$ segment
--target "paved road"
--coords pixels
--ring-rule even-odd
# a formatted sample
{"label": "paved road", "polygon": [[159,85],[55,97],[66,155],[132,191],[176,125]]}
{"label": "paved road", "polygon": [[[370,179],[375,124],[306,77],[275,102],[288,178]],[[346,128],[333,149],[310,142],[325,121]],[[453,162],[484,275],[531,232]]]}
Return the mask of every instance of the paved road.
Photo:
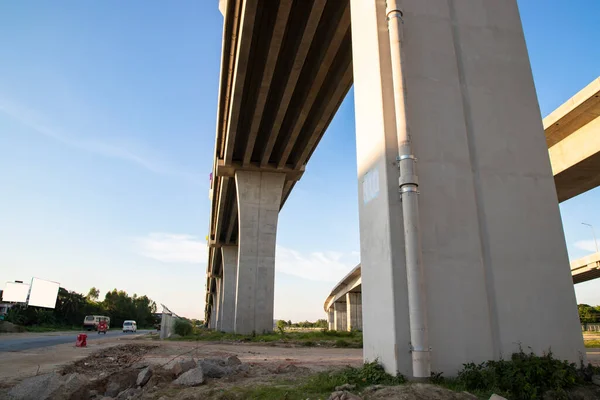
{"label": "paved road", "polygon": [[[57,332],[52,334],[43,334],[32,336],[17,337],[3,338],[0,334],[0,352],[12,352],[32,349],[68,343],[72,343],[75,344],[77,335],[82,332],[75,332],[61,333]],[[106,338],[136,335],[131,333],[124,333],[119,330],[111,330],[106,335],[102,334],[98,334],[94,331],[86,332],[88,341]],[[137,330],[137,335],[151,332],[148,330]]]}

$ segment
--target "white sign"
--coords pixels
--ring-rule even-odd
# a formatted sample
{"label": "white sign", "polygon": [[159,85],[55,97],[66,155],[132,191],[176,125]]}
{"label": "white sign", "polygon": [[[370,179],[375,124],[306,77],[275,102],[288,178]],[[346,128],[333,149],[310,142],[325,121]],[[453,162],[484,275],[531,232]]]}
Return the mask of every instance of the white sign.
{"label": "white sign", "polygon": [[55,308],[58,292],[60,285],[59,283],[40,279],[38,278],[33,278],[30,291],[28,305],[33,306],[49,308]]}
{"label": "white sign", "polygon": [[377,197],[379,193],[379,175],[378,168],[374,168],[365,174],[363,180],[363,196],[364,204],[366,204]]}
{"label": "white sign", "polygon": [[2,294],[2,298],[4,302],[10,302],[25,303],[28,295],[30,286],[28,284],[13,282],[7,282],[4,290]]}

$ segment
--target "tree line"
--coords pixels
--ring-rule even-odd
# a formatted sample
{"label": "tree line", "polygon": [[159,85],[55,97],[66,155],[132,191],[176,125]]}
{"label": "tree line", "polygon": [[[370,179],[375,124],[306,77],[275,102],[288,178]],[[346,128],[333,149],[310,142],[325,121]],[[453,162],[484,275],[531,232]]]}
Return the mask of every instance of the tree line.
{"label": "tree line", "polygon": [[327,329],[328,325],[327,320],[323,319],[319,319],[318,321],[312,322],[307,321],[294,323],[290,320],[289,321],[281,320],[277,320],[277,325],[278,329],[295,328],[314,328]]}
{"label": "tree line", "polygon": [[600,323],[600,306],[591,306],[587,304],[579,304],[578,306],[579,316],[581,323]]}
{"label": "tree line", "polygon": [[85,295],[73,291],[69,291],[61,287],[59,289],[55,310],[36,307],[29,307],[17,305],[9,309],[6,319],[13,323],[24,326],[44,325],[49,326],[82,326],[86,315],[99,315],[108,316],[111,320],[111,326],[121,326],[124,320],[135,320],[139,327],[152,327],[156,322],[155,314],[157,309],[156,303],[146,296],[140,296],[136,294],[129,296],[125,291],[114,289],[105,294],[104,300],[99,301],[99,290],[94,287]]}

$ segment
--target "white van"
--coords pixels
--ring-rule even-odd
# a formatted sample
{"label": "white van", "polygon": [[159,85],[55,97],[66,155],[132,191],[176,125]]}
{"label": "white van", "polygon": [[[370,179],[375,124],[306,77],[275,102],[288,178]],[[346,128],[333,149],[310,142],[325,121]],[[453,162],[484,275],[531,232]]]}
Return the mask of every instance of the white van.
{"label": "white van", "polygon": [[137,326],[136,321],[132,320],[125,320],[123,324],[123,332],[137,332]]}

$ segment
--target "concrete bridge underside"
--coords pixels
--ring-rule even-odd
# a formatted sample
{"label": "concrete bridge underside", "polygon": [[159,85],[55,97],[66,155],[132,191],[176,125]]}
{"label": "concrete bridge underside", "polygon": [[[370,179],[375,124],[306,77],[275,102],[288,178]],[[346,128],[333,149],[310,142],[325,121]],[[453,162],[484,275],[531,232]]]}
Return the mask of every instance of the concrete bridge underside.
{"label": "concrete bridge underside", "polygon": [[[346,1],[306,0],[283,0],[275,2],[256,0],[230,0],[219,3],[225,19],[224,27],[214,169],[210,192],[212,201],[209,235],[209,255],[207,285],[207,321],[213,309],[221,301],[217,293],[223,273],[222,247],[242,245],[238,263],[252,264],[253,268],[243,279],[265,282],[264,287],[247,289],[246,301],[251,303],[247,312],[252,315],[265,314],[260,325],[248,320],[237,326],[237,332],[272,330],[273,260],[262,260],[255,257],[274,258],[274,237],[277,221],[277,213],[302,175],[308,161],[352,84],[352,64],[350,32],[350,4]],[[257,218],[264,218],[267,208],[271,215],[269,224],[273,226],[273,232],[259,232]],[[243,229],[254,233],[254,242],[240,243],[239,232]],[[232,319],[236,315],[225,314],[221,319]],[[261,199],[269,190],[272,198]],[[240,274],[246,272],[247,268],[240,268]],[[253,191],[257,181],[259,188]]]}
{"label": "concrete bridge underside", "polygon": [[[403,90],[408,105],[405,116],[418,161],[424,274],[430,329],[431,363],[435,370],[452,375],[463,362],[477,362],[510,353],[517,341],[541,351],[551,346],[557,356],[575,361],[584,347],[578,329],[574,295],[568,273],[561,268],[567,261],[554,183],[516,0],[498,2],[476,1],[403,0]],[[225,16],[214,164],[210,194],[212,200],[208,244],[206,318],[214,329],[243,333],[272,331],[275,249],[278,214],[354,80],[355,96],[362,273],[361,279],[365,359],[379,358],[388,372],[411,375],[410,352],[430,350],[408,347],[410,341],[401,200],[399,195],[398,140],[385,0],[224,0],[218,5]],[[357,296],[346,297],[346,316],[333,323],[352,325],[352,314],[358,319]],[[549,324],[559,318],[565,322],[559,331]]]}

